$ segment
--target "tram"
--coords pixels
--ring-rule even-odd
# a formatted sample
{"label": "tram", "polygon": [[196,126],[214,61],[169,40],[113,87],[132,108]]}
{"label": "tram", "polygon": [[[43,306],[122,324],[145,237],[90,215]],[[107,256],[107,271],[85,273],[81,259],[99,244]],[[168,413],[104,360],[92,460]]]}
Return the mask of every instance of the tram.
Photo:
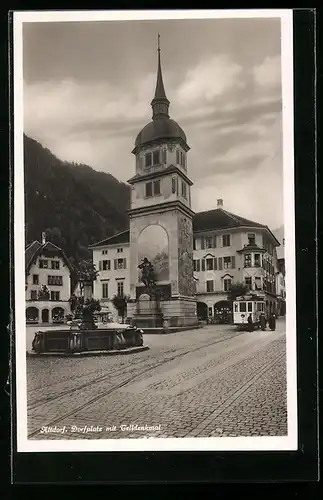
{"label": "tram", "polygon": [[266,303],[263,297],[254,295],[248,295],[246,296],[237,297],[233,304],[233,323],[239,327],[243,328],[247,326],[248,322],[248,317],[251,313],[252,320],[254,327],[260,328],[260,316],[262,313],[266,315]]}

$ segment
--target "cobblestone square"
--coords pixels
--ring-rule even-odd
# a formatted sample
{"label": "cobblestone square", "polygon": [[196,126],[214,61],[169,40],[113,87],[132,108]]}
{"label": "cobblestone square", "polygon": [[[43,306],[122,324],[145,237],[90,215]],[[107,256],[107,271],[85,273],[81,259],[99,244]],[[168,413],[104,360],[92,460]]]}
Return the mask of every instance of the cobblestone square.
{"label": "cobblestone square", "polygon": [[44,358],[27,357],[28,439],[93,439],[167,437],[287,436],[286,365],[285,322],[278,319],[276,331],[239,332],[232,326],[210,325],[201,329],[166,335],[144,335],[144,342],[150,350],[128,356],[73,358],[48,357]]}

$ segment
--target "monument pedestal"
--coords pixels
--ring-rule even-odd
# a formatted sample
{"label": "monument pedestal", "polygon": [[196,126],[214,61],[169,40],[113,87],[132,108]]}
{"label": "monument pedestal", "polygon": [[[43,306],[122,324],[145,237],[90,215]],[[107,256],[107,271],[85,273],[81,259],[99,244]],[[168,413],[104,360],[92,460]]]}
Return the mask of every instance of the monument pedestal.
{"label": "monument pedestal", "polygon": [[149,295],[144,294],[139,297],[137,305],[133,313],[132,320],[132,324],[138,328],[161,328],[163,325],[163,315],[159,303],[154,300],[150,299]]}
{"label": "monument pedestal", "polygon": [[173,297],[169,300],[161,302],[161,309],[163,314],[164,322],[167,322],[168,327],[173,327],[198,326],[198,322],[196,306],[196,299],[192,297]]}

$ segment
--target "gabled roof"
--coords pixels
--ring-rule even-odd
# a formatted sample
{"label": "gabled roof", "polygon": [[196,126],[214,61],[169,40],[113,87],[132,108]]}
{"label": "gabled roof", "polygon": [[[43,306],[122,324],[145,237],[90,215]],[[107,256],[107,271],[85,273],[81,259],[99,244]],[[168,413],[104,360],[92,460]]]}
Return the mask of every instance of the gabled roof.
{"label": "gabled roof", "polygon": [[[267,226],[233,214],[222,209],[222,208],[196,213],[193,218],[193,232],[227,229],[240,227],[259,228],[267,230],[271,236],[276,241],[277,245],[280,245],[278,241]],[[89,248],[99,247],[109,245],[130,243],[130,233],[129,229],[115,235],[100,241],[90,246]],[[257,250],[259,247],[255,246]]]}
{"label": "gabled roof", "polygon": [[279,242],[267,226],[234,214],[227,211],[221,208],[217,208],[217,209],[196,213],[193,219],[193,231],[198,232],[212,230],[236,228],[241,227],[245,227],[266,229],[279,246],[280,244]]}
{"label": "gabled roof", "polygon": [[63,250],[51,242],[48,241],[43,244],[36,240],[28,245],[25,250],[25,273],[28,274],[31,266],[36,260],[38,256],[39,256],[44,252],[54,252],[61,256],[71,272],[73,268],[66,255]]}
{"label": "gabled roof", "polygon": [[38,250],[42,245],[39,241],[35,240],[26,247],[25,252],[25,263],[26,271],[27,273],[27,269],[29,270],[33,257]]}
{"label": "gabled roof", "polygon": [[101,246],[118,244],[122,244],[129,243],[130,239],[130,230],[126,230],[115,235],[107,238],[96,243],[88,247],[90,248],[101,247]]}

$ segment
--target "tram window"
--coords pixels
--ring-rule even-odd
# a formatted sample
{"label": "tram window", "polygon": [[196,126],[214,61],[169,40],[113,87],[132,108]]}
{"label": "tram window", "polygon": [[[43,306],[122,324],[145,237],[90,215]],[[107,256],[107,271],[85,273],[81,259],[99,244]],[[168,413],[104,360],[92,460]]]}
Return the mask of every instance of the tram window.
{"label": "tram window", "polygon": [[245,302],[241,302],[240,305],[240,310],[241,314],[242,312],[246,312],[246,304]]}
{"label": "tram window", "polygon": [[262,306],[264,305],[260,302],[258,302],[257,305],[257,311],[262,311],[263,310]]}
{"label": "tram window", "polygon": [[253,306],[252,302],[248,302],[248,312],[252,312],[252,304]]}
{"label": "tram window", "polygon": [[238,305],[237,302],[234,306],[234,312],[238,312]]}

